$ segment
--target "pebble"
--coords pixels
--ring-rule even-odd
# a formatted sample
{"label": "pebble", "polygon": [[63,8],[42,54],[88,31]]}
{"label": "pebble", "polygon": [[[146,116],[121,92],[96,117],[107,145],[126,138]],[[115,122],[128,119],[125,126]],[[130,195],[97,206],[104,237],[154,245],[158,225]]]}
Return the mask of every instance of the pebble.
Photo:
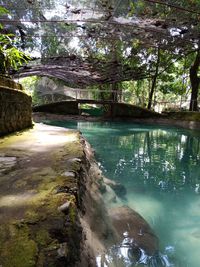
{"label": "pebble", "polygon": [[62,212],[67,213],[68,209],[69,210],[71,203],[72,202],[68,201],[66,202],[60,206],[59,205],[58,210]]}
{"label": "pebble", "polygon": [[70,177],[75,177],[75,173],[73,172],[67,171],[63,173],[63,176]]}
{"label": "pebble", "polygon": [[67,257],[68,251],[67,243],[65,242],[60,244],[60,248],[57,250],[59,258],[60,257]]}
{"label": "pebble", "polygon": [[68,160],[70,162],[81,162],[81,159],[79,158],[73,158]]}

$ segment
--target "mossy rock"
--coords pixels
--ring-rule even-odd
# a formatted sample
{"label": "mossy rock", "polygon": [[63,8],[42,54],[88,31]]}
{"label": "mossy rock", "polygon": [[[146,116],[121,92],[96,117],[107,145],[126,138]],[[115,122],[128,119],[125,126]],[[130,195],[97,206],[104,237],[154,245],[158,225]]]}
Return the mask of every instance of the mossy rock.
{"label": "mossy rock", "polygon": [[3,241],[3,245],[1,247],[1,255],[0,264],[5,267],[32,267],[36,266],[37,256],[38,252],[38,248],[36,242],[30,237],[30,233],[29,228],[25,226],[20,228],[10,224],[9,229],[5,229],[8,235],[13,237],[6,240],[0,240]]}
{"label": "mossy rock", "polygon": [[52,239],[49,234],[49,232],[45,229],[39,229],[36,234],[36,235],[35,239],[38,245],[41,246],[46,246],[52,243],[53,240]]}

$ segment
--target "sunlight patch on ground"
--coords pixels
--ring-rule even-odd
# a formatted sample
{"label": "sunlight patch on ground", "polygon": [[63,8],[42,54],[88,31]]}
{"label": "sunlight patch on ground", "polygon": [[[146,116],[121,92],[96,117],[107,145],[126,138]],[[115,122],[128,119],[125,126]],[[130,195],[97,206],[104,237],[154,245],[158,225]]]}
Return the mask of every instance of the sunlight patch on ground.
{"label": "sunlight patch on ground", "polygon": [[78,136],[77,132],[68,130],[58,127],[51,126],[47,126],[41,123],[42,124],[35,124],[33,129],[23,132],[19,132],[19,133],[15,135],[9,136],[9,138],[4,138],[2,144],[1,143],[1,148],[8,148],[13,150],[16,149],[22,151],[26,151],[27,154],[29,152],[27,151],[34,152],[47,151],[51,150],[55,147],[58,146],[62,146],[66,144],[74,142],[78,140]]}
{"label": "sunlight patch on ground", "polygon": [[50,145],[52,146],[66,143],[76,141],[77,139],[76,135],[72,134],[64,135],[59,135],[59,136],[55,134],[56,135],[52,134],[48,135],[44,133],[40,133],[37,137],[38,142],[42,144],[40,145]]}
{"label": "sunlight patch on ground", "polygon": [[30,192],[26,193],[25,193],[13,195],[7,195],[0,198],[0,207],[14,207],[23,205],[24,206],[28,204],[32,199],[35,194],[36,193]]}

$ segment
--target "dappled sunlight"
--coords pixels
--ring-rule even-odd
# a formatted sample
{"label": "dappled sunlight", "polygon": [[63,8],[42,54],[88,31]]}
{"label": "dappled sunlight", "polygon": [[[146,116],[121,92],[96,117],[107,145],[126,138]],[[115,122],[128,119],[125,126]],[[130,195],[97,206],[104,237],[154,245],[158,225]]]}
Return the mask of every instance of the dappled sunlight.
{"label": "dappled sunlight", "polygon": [[[60,158],[66,153],[75,153],[73,149],[77,148],[77,152],[79,148],[79,132],[72,130],[67,130],[59,127],[49,126],[42,124],[35,124],[34,128],[21,132],[14,136],[14,135],[9,136],[2,141],[1,152],[2,155],[0,167],[5,173],[5,180],[3,175],[1,181],[0,204],[0,208],[5,211],[13,209],[18,213],[25,209],[42,204],[52,193],[53,188],[56,186],[59,178],[58,174],[51,168],[52,159],[52,155],[54,155],[55,159]],[[11,156],[17,154],[17,158]],[[51,157],[49,156],[49,152],[51,153]],[[5,155],[9,155],[9,157],[5,157]],[[7,174],[10,176],[8,180]],[[7,190],[4,192],[4,187]],[[14,192],[11,190],[18,190]],[[11,216],[9,212],[8,216]]]}
{"label": "dappled sunlight", "polygon": [[43,152],[48,151],[57,146],[62,146],[66,144],[66,145],[70,143],[75,142],[78,140],[78,132],[74,131],[67,130],[59,127],[51,126],[46,127],[46,125],[41,123],[34,124],[34,128],[26,131],[22,132],[15,136],[8,136],[10,137],[4,139],[1,145],[1,148],[12,149],[16,149],[22,151],[26,151],[26,155],[29,151],[31,152],[39,151],[37,152],[45,151]]}
{"label": "dappled sunlight", "polygon": [[51,126],[50,125],[48,129],[42,124],[37,124],[36,127],[37,131],[35,131],[35,135],[34,134],[33,139],[35,136],[36,141],[36,147],[39,143],[39,145],[44,146],[48,145],[49,146],[56,146],[61,144],[65,144],[65,143],[77,141],[77,135],[75,132],[69,131],[64,130],[58,127]]}
{"label": "dappled sunlight", "polygon": [[37,143],[41,144],[43,146],[47,145],[54,146],[54,145],[56,146],[60,144],[77,141],[77,136],[74,134],[57,135],[55,134],[47,135],[44,133],[39,133],[37,136]]}
{"label": "dappled sunlight", "polygon": [[25,193],[21,193],[13,195],[8,195],[0,197],[0,207],[11,207],[26,206],[30,204],[32,200],[35,195],[35,193],[33,192],[27,192]]}
{"label": "dappled sunlight", "polygon": [[43,188],[44,189],[39,191],[35,190],[27,190],[29,191],[14,194],[6,195],[0,197],[0,208],[3,207],[13,207],[11,208],[20,207],[33,206],[35,205],[42,204],[42,201],[46,199],[52,191],[51,185],[53,184],[49,183]]}

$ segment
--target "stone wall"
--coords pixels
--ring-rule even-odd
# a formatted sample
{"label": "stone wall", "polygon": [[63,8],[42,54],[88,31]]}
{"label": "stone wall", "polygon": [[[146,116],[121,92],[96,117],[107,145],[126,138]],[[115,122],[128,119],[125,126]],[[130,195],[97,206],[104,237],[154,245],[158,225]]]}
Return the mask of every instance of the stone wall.
{"label": "stone wall", "polygon": [[[16,82],[10,81],[10,85],[9,83],[0,86],[0,136],[19,130],[29,127],[32,125],[32,116],[31,101],[31,97],[26,94],[22,91],[10,88],[9,86],[15,86]],[[20,84],[19,87],[20,89]]]}
{"label": "stone wall", "polygon": [[18,90],[23,91],[23,88],[21,84],[15,82],[15,81],[3,76],[0,76],[0,87],[5,87],[10,89],[14,89]]}

